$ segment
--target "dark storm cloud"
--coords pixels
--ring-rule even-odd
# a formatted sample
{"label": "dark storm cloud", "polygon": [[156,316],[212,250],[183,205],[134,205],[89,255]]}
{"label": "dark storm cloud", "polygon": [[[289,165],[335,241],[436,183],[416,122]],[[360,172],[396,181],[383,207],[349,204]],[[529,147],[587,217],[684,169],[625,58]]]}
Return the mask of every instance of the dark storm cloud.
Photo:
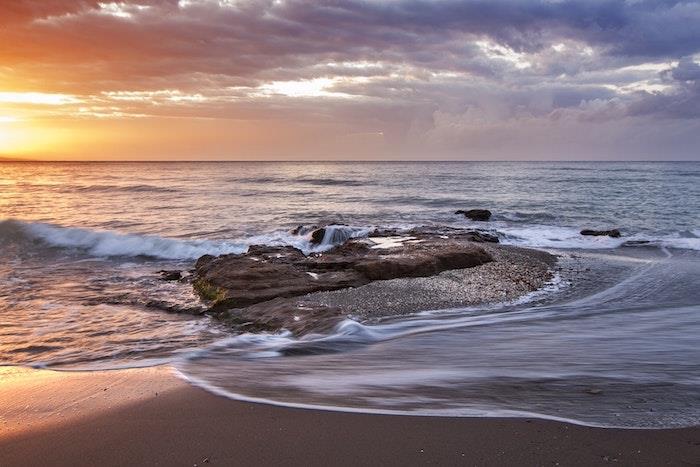
{"label": "dark storm cloud", "polygon": [[[627,60],[646,58],[677,58],[700,51],[700,2],[648,1],[630,2],[586,0],[528,2],[511,0],[467,1],[395,1],[383,2],[335,1],[233,2],[229,5],[215,1],[187,2],[167,1],[110,2],[36,1],[3,2],[0,8],[6,26],[0,56],[50,61],[82,62],[92,60],[113,60],[104,70],[144,76],[180,71],[245,75],[282,67],[302,67],[318,60],[383,60],[474,71],[488,75],[488,68],[471,60],[479,53],[467,39],[484,37],[520,52],[534,52],[550,46],[555,40],[572,39],[601,48],[601,53]],[[104,5],[112,5],[133,17],[129,18],[109,15]],[[53,55],[58,47],[62,51],[59,56]],[[137,10],[137,5],[151,7]]]}

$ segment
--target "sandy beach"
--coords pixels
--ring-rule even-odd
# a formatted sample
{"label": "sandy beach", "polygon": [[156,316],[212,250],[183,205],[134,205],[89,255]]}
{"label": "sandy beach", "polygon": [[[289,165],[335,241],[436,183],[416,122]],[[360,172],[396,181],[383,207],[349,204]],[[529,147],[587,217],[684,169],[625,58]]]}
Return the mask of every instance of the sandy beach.
{"label": "sandy beach", "polygon": [[0,369],[0,466],[65,465],[306,465],[409,465],[413,464],[474,465],[696,465],[700,462],[700,428],[661,430],[627,430],[594,428],[534,419],[509,419],[449,418],[371,415],[285,408],[227,400],[191,386],[168,367],[90,372],[58,372],[7,367]]}

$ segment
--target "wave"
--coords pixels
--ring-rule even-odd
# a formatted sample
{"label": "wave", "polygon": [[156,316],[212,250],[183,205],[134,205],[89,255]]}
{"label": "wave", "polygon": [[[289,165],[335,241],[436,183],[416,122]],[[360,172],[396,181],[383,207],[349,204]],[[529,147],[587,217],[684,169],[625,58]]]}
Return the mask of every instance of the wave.
{"label": "wave", "polygon": [[239,196],[244,197],[273,196],[283,196],[287,197],[298,196],[310,196],[318,194],[313,190],[247,190],[235,193]]}
{"label": "wave", "polygon": [[261,176],[259,177],[236,177],[227,179],[226,182],[231,183],[245,183],[258,184],[279,183],[283,183],[287,181],[284,177],[265,176]]}
{"label": "wave", "polygon": [[66,184],[55,182],[44,182],[40,183],[32,182],[18,182],[14,184],[23,188],[50,189],[54,191],[66,193],[105,193],[114,192],[137,193],[149,192],[168,193],[175,193],[180,191],[179,189],[147,184],[124,185],[108,184],[76,185]]}
{"label": "wave", "polygon": [[543,221],[550,221],[555,220],[557,216],[544,212],[532,212],[510,211],[505,211],[501,213],[495,213],[493,217],[494,220],[502,220],[514,222],[522,222],[535,223]]}
{"label": "wave", "polygon": [[[98,257],[147,257],[170,260],[187,260],[196,259],[204,255],[239,254],[245,253],[250,245],[289,246],[297,248],[306,254],[326,251],[353,238],[364,237],[374,230],[375,226],[328,225],[321,243],[312,242],[310,229],[299,235],[282,230],[256,235],[223,240],[207,239],[179,239],[143,234],[136,234],[76,227],[68,227],[42,222],[32,222],[9,219],[0,222],[0,240],[19,242],[25,240],[38,241],[50,247],[73,249]],[[521,226],[503,225],[498,224],[496,232],[503,244],[537,248],[574,249],[613,249],[636,244],[677,249],[700,250],[700,228],[683,234],[677,233],[656,237],[644,234],[636,234],[619,238],[582,236],[577,228],[534,224],[526,224]]]}
{"label": "wave", "polygon": [[305,177],[298,177],[290,180],[295,183],[323,186],[363,186],[368,184],[360,180],[346,179],[323,178]]}
{"label": "wave", "polygon": [[0,238],[18,241],[23,239],[28,240],[40,241],[48,246],[76,249],[98,257],[125,256],[143,256],[164,259],[195,259],[205,254],[212,254],[241,253],[246,251],[248,246],[244,244],[203,240],[181,240],[150,235],[129,234],[72,227],[66,227],[40,222],[27,222],[16,220],[5,220],[0,223]]}
{"label": "wave", "polygon": [[503,243],[518,246],[541,248],[581,249],[612,249],[632,245],[638,242],[642,245],[681,249],[700,250],[700,240],[693,230],[694,237],[683,237],[679,233],[657,236],[639,233],[618,238],[613,238],[606,236],[582,236],[578,228],[547,225],[531,224],[517,227],[501,227],[497,228]]}
{"label": "wave", "polygon": [[332,225],[326,226],[325,236],[319,244],[311,243],[311,232],[301,235],[295,235],[285,231],[280,231],[226,241],[169,238],[152,235],[133,234],[73,227],[67,227],[41,222],[31,222],[9,219],[0,222],[0,240],[18,242],[24,240],[39,241],[50,247],[74,249],[99,257],[135,257],[140,256],[171,260],[183,260],[196,259],[204,255],[240,254],[245,253],[250,245],[292,246],[301,250],[306,254],[325,251],[352,238],[366,236],[372,228]]}
{"label": "wave", "polygon": [[271,176],[261,176],[257,177],[237,177],[226,180],[231,183],[258,184],[287,184],[291,183],[321,186],[362,186],[366,184],[365,182],[358,180],[321,177],[301,176],[292,178]]}
{"label": "wave", "polygon": [[65,187],[64,191],[89,192],[117,192],[136,193],[147,192],[170,193],[175,193],[180,191],[177,189],[152,185],[140,184],[138,185],[86,185],[73,187],[69,186]]}

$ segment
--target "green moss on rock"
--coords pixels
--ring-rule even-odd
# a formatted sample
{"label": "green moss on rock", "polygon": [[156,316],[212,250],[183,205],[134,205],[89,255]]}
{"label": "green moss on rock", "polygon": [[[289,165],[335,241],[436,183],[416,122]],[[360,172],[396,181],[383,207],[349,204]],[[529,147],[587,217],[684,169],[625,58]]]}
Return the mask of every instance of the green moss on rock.
{"label": "green moss on rock", "polygon": [[226,298],[226,294],[224,290],[216,286],[211,284],[203,278],[197,278],[193,283],[194,289],[201,298],[210,302],[216,304],[222,301]]}

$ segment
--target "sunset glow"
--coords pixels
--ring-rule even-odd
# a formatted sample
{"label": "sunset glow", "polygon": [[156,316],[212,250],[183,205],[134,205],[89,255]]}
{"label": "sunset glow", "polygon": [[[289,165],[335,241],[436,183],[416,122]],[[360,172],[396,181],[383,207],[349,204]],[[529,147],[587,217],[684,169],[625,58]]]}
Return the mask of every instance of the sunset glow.
{"label": "sunset glow", "polygon": [[686,465],[700,459],[700,17],[700,0],[0,0],[0,466],[443,465]]}
{"label": "sunset glow", "polygon": [[[232,0],[126,1],[114,2],[53,0],[45,2],[26,1],[4,2],[0,7],[0,153],[50,159],[614,159],[695,159],[700,139],[700,5],[696,2],[589,2],[584,0],[516,2],[509,0],[489,2],[426,1],[332,2]],[[382,134],[382,138],[357,136]]]}

